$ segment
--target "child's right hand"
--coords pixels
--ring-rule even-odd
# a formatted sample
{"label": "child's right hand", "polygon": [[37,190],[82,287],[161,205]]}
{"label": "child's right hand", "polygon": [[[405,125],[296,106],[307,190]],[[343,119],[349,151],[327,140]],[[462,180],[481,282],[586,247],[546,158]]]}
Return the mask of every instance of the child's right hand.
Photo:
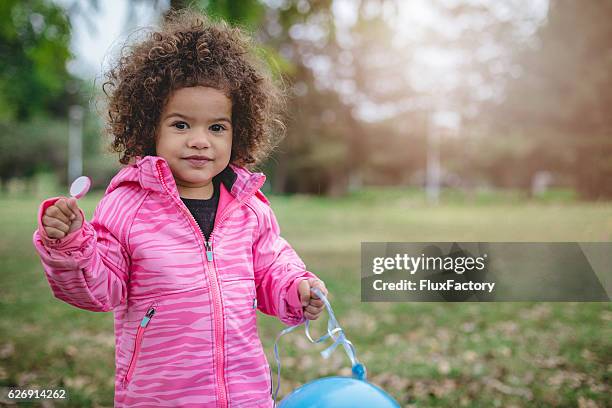
{"label": "child's right hand", "polygon": [[47,208],[42,218],[42,224],[47,235],[51,238],[61,239],[72,232],[78,230],[81,226],[83,222],[83,218],[77,204],[77,199],[72,197],[68,198],[62,197],[51,206]]}

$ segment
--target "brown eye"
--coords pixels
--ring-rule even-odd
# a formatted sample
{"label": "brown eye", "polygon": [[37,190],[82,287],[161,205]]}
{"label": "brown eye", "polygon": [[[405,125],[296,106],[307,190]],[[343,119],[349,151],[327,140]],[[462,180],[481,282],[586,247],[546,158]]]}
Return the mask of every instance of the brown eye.
{"label": "brown eye", "polygon": [[180,130],[185,130],[189,128],[189,125],[185,122],[176,122],[172,124],[172,126]]}
{"label": "brown eye", "polygon": [[220,132],[226,129],[224,128],[226,127],[222,127],[224,126],[217,124],[215,124],[210,127],[210,129],[214,132]]}

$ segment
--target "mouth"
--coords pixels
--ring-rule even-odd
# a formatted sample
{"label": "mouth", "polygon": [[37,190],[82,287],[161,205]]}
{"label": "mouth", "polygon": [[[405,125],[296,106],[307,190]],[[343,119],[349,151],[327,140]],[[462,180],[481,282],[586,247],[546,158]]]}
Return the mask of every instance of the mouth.
{"label": "mouth", "polygon": [[209,162],[213,160],[209,158],[204,156],[197,156],[193,155],[195,156],[190,156],[183,159],[186,160],[193,166],[196,167],[202,167],[204,166]]}

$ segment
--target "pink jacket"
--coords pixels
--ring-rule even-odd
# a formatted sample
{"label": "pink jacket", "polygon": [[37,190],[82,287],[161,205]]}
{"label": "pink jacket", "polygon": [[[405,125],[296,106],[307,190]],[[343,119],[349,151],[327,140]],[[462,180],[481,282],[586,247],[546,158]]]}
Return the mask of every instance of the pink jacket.
{"label": "pink jacket", "polygon": [[259,190],[266,176],[232,165],[227,169],[232,179],[230,191],[222,184],[215,224],[209,243],[205,240],[195,220],[181,200],[168,164],[162,157],[147,156],[120,170],[110,183],[90,222],[84,221],[83,227],[60,240],[49,238],[42,227],[41,219],[44,211],[59,198],[46,199],[39,208],[38,229],[34,232],[33,241],[41,259],[47,279],[55,297],[79,308],[94,311],[113,311],[115,335],[115,407],[199,406],[216,407],[271,407],[271,373],[256,328],[256,308],[266,314],[276,316],[286,325],[295,325],[305,320],[296,289],[301,278],[314,277],[293,249],[279,234],[279,227],[268,201]]}

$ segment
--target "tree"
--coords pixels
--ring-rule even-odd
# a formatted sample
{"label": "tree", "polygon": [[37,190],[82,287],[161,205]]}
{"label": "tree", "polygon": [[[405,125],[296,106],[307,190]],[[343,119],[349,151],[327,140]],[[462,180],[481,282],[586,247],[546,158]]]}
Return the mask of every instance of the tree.
{"label": "tree", "polygon": [[546,23],[536,33],[536,41],[515,50],[513,62],[521,67],[521,74],[507,82],[505,101],[492,108],[492,117],[497,124],[496,130],[506,133],[504,129],[513,128],[541,142],[537,145],[540,151],[557,152],[548,162],[538,162],[540,166],[565,168],[573,178],[576,190],[586,199],[612,198],[612,116],[609,111],[612,104],[612,27],[609,22],[612,18],[612,3],[604,1],[579,3],[567,0],[551,1]]}
{"label": "tree", "polygon": [[71,90],[76,87],[76,80],[67,72],[66,65],[69,59],[70,23],[62,8],[48,1],[38,0],[21,1],[8,0],[0,3],[0,144],[2,148],[0,155],[0,178],[4,189],[11,178],[18,177],[29,179],[38,171],[64,168],[67,127],[61,120],[66,117],[68,107],[80,97]]}
{"label": "tree", "polygon": [[67,109],[67,98],[71,98],[65,85],[72,79],[65,66],[70,57],[69,45],[70,39],[70,24],[62,8],[52,3],[41,0],[20,1],[16,0],[7,0],[0,3],[0,120],[25,120],[36,114],[49,113],[54,116],[65,116]]}

